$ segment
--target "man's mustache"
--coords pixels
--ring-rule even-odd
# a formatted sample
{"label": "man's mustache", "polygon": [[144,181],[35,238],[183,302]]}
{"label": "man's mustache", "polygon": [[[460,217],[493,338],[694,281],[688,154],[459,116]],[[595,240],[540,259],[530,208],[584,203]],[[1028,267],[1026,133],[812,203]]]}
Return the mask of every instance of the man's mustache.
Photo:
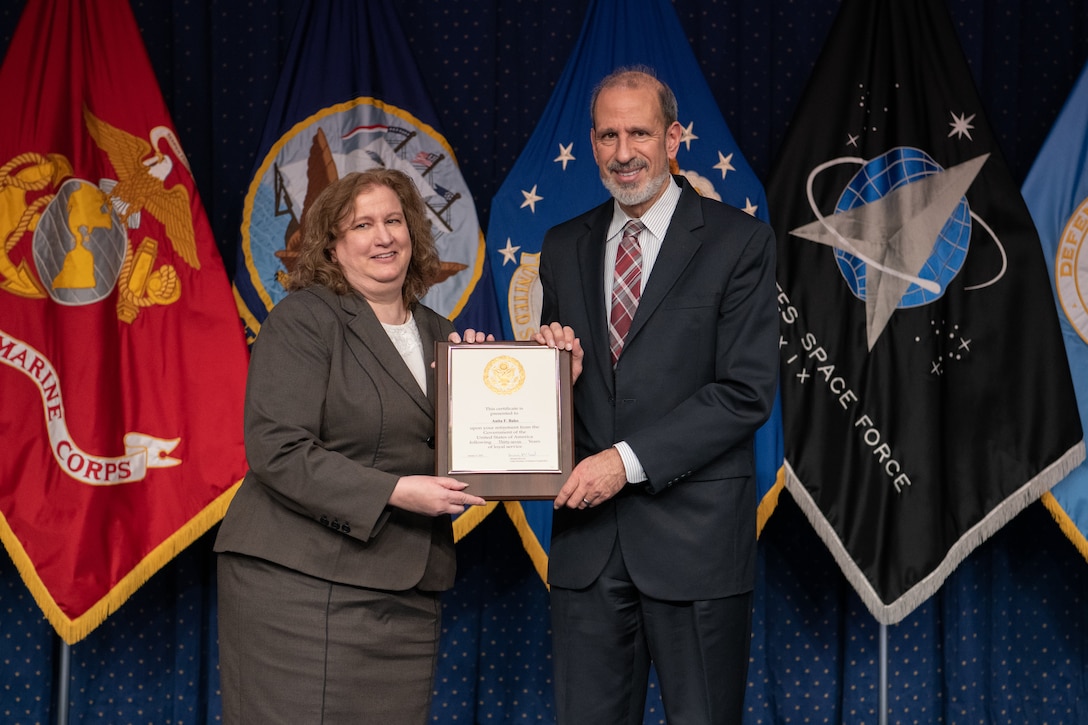
{"label": "man's mustache", "polygon": [[640,169],[647,168],[648,164],[643,160],[633,160],[625,163],[613,162],[608,165],[608,170],[612,172],[625,172],[634,171]]}

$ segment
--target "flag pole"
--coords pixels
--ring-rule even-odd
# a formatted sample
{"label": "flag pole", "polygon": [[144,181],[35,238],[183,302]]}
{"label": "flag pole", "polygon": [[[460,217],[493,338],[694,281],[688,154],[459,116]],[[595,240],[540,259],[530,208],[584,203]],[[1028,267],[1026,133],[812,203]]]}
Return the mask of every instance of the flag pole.
{"label": "flag pole", "polygon": [[54,632],[54,637],[60,641],[58,667],[56,678],[56,716],[55,721],[57,725],[68,725],[68,710],[71,656],[70,645]]}
{"label": "flag pole", "polygon": [[880,622],[879,631],[879,711],[878,719],[879,725],[887,725],[888,708],[887,699],[888,676],[887,669],[887,625]]}

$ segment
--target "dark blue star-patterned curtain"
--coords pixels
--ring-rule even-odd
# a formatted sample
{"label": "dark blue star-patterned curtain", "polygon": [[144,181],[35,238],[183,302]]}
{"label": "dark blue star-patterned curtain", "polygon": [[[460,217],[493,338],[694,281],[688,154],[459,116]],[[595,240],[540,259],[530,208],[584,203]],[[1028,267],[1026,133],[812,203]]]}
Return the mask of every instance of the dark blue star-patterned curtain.
{"label": "dark blue star-patterned curtain", "polygon": [[[933,597],[888,632],[888,705],[892,722],[1088,722],[1088,564],[1039,503],[1031,505],[967,558]],[[586,3],[577,0],[402,0],[395,7],[440,121],[475,199],[481,226],[487,230],[489,203],[516,160],[551,95],[581,28]],[[192,169],[229,273],[233,271],[243,199],[301,0],[131,0],[139,28]],[[746,723],[876,723],[880,692],[878,627],[787,494],[783,494],[760,541],[760,564]],[[205,723],[219,720],[213,531],[183,551],[86,638],[70,647],[70,680],[65,708],[70,722]],[[458,584],[444,599],[444,630],[433,712],[433,722],[553,722],[546,591],[512,524],[500,507],[458,543]],[[751,2],[747,0],[674,0],[673,6],[729,127],[757,175],[765,181],[838,9],[838,0]],[[1081,0],[1028,3],[1011,0],[946,0],[997,142],[1018,184],[1023,180],[1088,56],[1088,6]],[[60,645],[6,554],[0,557],[0,722],[56,723]],[[4,54],[26,0],[10,0],[0,8],[0,57]],[[665,722],[654,690],[644,721]],[[19,99],[4,99],[2,113],[19,113]]]}

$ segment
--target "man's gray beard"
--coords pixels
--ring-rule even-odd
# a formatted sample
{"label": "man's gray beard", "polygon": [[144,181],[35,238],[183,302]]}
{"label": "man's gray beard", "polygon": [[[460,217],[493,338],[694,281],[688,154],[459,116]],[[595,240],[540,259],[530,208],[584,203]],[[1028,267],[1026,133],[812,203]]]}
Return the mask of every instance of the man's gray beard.
{"label": "man's gray beard", "polygon": [[644,188],[624,185],[616,181],[609,175],[602,175],[601,178],[604,186],[619,203],[624,206],[635,206],[643,203],[653,198],[659,191],[670,176],[668,170],[659,176],[648,180]]}

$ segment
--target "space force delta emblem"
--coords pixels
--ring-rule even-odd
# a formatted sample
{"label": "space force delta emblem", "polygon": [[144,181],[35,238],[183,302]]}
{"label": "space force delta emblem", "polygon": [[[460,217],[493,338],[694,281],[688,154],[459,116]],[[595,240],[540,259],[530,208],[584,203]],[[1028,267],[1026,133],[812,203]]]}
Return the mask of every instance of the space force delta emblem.
{"label": "space force delta emblem", "polygon": [[238,301],[251,343],[269,309],[286,295],[285,278],[294,268],[300,241],[301,224],[308,205],[325,187],[348,173],[380,167],[396,169],[410,176],[424,199],[441,262],[440,272],[422,302],[444,316],[454,318],[465,303],[482,271],[483,242],[473,202],[448,144],[437,131],[408,112],[374,98],[363,97],[319,110],[287,131],[271,147],[255,173],[245,201],[241,234],[243,269],[239,269]]}
{"label": "space force delta emblem", "polygon": [[[815,221],[790,229],[790,235],[833,248],[837,273],[854,298],[864,303],[864,338],[870,354],[897,310],[925,307],[939,301],[961,273],[967,260],[974,222],[984,229],[991,244],[975,253],[989,258],[975,268],[988,269],[985,280],[962,283],[964,293],[997,284],[1007,272],[1007,257],[1000,239],[979,215],[971,210],[965,194],[989,157],[987,153],[945,169],[923,150],[911,147],[896,147],[874,158],[842,157],[820,164],[807,175],[806,194]],[[853,429],[898,495],[913,482],[890,435],[873,421],[885,417],[868,412],[857,381],[868,363],[854,352],[835,326],[825,327],[824,336],[837,338],[838,343],[825,342],[813,327],[803,329],[801,307],[779,283],[779,301],[784,334],[782,340],[783,368],[790,382],[807,388],[822,382],[837,407],[853,418]],[[925,330],[909,334],[910,345],[917,348],[901,358],[918,377],[941,378],[950,364],[965,364],[972,351],[971,333],[964,321],[934,314]],[[833,213],[825,215],[815,203],[817,179],[825,171],[841,165],[860,167],[840,191]]]}

